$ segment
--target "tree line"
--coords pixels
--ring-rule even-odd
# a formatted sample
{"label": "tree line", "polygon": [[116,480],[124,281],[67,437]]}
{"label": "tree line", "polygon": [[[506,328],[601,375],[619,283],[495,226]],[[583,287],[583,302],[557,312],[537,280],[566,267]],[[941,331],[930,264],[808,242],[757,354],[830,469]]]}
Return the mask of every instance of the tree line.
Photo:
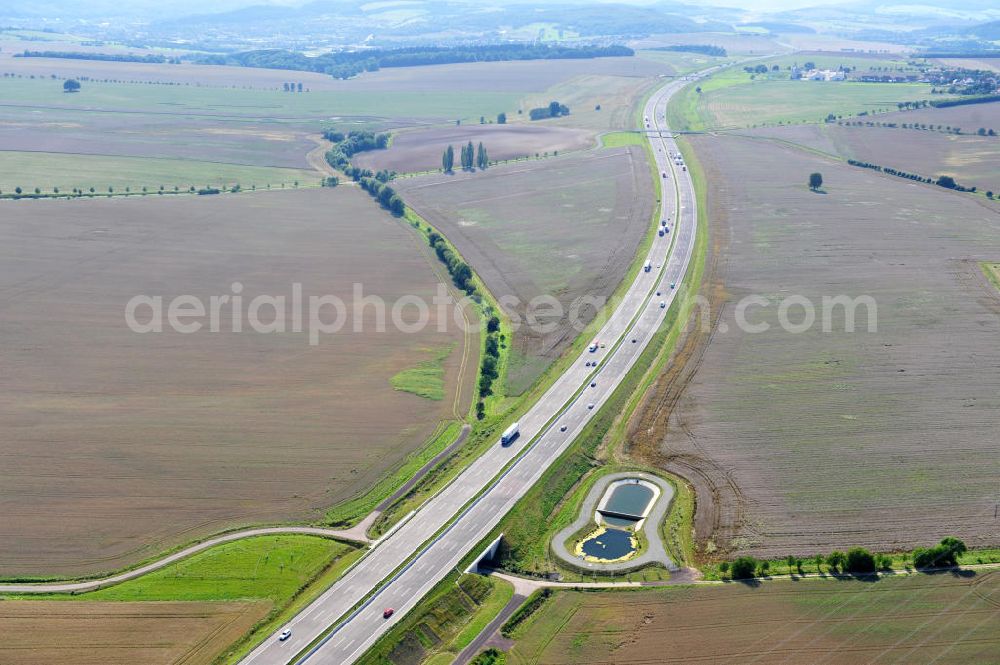
{"label": "tree line", "polygon": [[[822,564],[826,565],[831,573],[838,574],[843,573],[861,575],[872,574],[880,570],[887,571],[892,569],[893,557],[886,554],[874,554],[863,547],[854,547],[844,551],[834,551],[827,555],[817,554],[807,560],[790,555],[785,560],[790,575],[794,567],[799,575],[805,575],[804,566],[808,563],[813,563],[816,573],[822,573]],[[919,570],[954,567],[958,565],[958,558],[968,551],[964,542],[956,537],[945,537],[938,544],[928,548],[918,548],[912,551],[912,559],[914,567]],[[731,562],[722,562],[718,568],[723,574],[727,574],[733,579],[748,579],[767,576],[770,572],[771,565],[769,561],[757,559],[751,556],[741,556]]]}
{"label": "tree line", "polygon": [[346,170],[350,165],[350,158],[360,152],[387,148],[390,141],[390,133],[377,133],[367,130],[353,130],[347,133],[334,129],[329,129],[323,132],[323,137],[335,144],[332,148],[325,153],[326,162],[336,169]]}
{"label": "tree line", "polygon": [[[499,375],[501,349],[506,343],[504,335],[499,332],[501,321],[488,307],[485,314],[487,316],[483,358],[481,363],[478,390],[479,398],[476,404],[476,415],[479,420],[486,418],[484,399],[493,394],[493,386]],[[478,297],[472,270],[450,246],[440,233],[432,231],[427,234],[428,243],[447,270],[455,286],[471,297]]]}
{"label": "tree line", "polygon": [[727,57],[727,52],[725,48],[719,46],[706,44],[677,44],[660,47],[654,47],[648,50],[657,51],[680,52],[696,53],[710,56]]}
{"label": "tree line", "polygon": [[982,95],[978,96],[952,99],[936,100],[930,102],[930,105],[936,108],[942,108],[965,105],[996,102],[1000,101],[1000,94],[993,94],[991,95]]}
{"label": "tree line", "polygon": [[[94,186],[87,188],[74,187],[68,192],[63,191],[58,187],[54,187],[49,191],[43,191],[39,186],[29,190],[17,185],[12,192],[0,190],[0,199],[82,198],[125,196],[146,196],[152,194],[162,195],[167,194],[190,194],[209,195],[218,194],[223,192],[236,193],[243,191],[241,184],[237,183],[232,185],[206,185],[200,188],[193,185],[182,188],[176,185],[169,189],[162,185],[156,190],[144,185],[135,190],[130,186],[126,186],[117,191],[114,186],[109,186],[104,190],[99,190]],[[327,184],[326,180],[320,182],[321,186],[335,186],[335,184]],[[262,187],[270,190],[273,186],[269,183]],[[257,184],[252,184],[251,191],[257,191]],[[300,183],[295,180],[291,185],[297,188]],[[279,183],[280,187],[284,190],[286,183]]]}
{"label": "tree line", "polygon": [[570,114],[570,109],[565,105],[557,101],[552,101],[548,106],[542,107],[534,108],[529,111],[529,119],[533,121],[564,116]]}
{"label": "tree line", "polygon": [[[479,142],[478,147],[474,149],[471,139],[465,146],[461,146],[460,151],[460,165],[462,170],[471,171],[477,168],[484,171],[489,165],[489,158],[488,153],[482,142]],[[453,146],[449,145],[444,151],[442,157],[442,167],[445,173],[452,173],[454,168],[454,159],[455,155]]]}
{"label": "tree line", "polygon": [[29,57],[102,61],[159,64],[180,64],[180,58],[169,58],[160,54],[148,54],[144,55],[128,54],[118,54],[64,51],[36,51],[26,50],[22,53],[13,56],[31,58]]}
{"label": "tree line", "polygon": [[890,167],[884,167],[873,163],[852,159],[847,159],[848,165],[871,169],[876,171],[922,183],[935,184],[944,188],[962,192],[976,193],[977,186],[967,187],[957,184],[952,176],[945,175],[939,176],[935,179],[903,171]]}
{"label": "tree line", "polygon": [[400,196],[385,182],[376,177],[369,177],[365,176],[357,179],[358,183],[362,189],[370,194],[382,207],[386,209],[392,214],[396,216],[402,216],[405,212],[405,206]]}
{"label": "tree line", "polygon": [[586,59],[590,58],[632,56],[635,51],[622,45],[599,46],[595,45],[567,46],[528,43],[446,47],[434,47],[428,46],[329,53],[313,57],[297,52],[280,49],[269,49],[249,51],[233,54],[214,54],[196,57],[193,61],[197,64],[228,65],[319,72],[339,78],[348,78],[367,71],[376,71],[382,68],[403,67],[470,62],[557,59]]}

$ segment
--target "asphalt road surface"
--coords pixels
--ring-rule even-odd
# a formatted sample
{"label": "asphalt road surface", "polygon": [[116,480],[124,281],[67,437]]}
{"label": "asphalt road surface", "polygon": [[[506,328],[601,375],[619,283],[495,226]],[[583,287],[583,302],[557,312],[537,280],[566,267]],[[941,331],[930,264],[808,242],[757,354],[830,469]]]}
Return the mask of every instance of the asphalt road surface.
{"label": "asphalt road surface", "polygon": [[[386,538],[332,586],[283,627],[291,629],[291,637],[282,643],[275,632],[242,661],[248,665],[285,665],[331,627],[325,638],[295,661],[339,665],[351,663],[409,611],[480,542],[574,440],[628,372],[662,324],[690,263],[695,245],[697,215],[694,191],[688,172],[670,156],[680,152],[666,126],[663,114],[667,100],[692,77],[668,82],[651,96],[643,112],[663,187],[662,215],[671,232],[655,237],[648,255],[652,271],[641,271],[597,337],[605,346],[596,352],[585,351],[520,420],[521,435],[510,447],[493,446]],[[497,474],[520,454],[525,453],[498,479]],[[383,619],[383,610],[390,607],[396,609],[391,619]],[[586,360],[599,362],[597,367],[585,367]]]}

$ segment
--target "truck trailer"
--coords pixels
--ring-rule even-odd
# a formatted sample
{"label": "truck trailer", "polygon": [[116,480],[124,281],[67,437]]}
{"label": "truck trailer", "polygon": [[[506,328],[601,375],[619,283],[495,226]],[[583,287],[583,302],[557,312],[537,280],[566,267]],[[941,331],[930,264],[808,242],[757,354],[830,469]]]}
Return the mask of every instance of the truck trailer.
{"label": "truck trailer", "polygon": [[502,433],[501,438],[501,445],[506,446],[513,442],[519,435],[519,423],[515,422]]}

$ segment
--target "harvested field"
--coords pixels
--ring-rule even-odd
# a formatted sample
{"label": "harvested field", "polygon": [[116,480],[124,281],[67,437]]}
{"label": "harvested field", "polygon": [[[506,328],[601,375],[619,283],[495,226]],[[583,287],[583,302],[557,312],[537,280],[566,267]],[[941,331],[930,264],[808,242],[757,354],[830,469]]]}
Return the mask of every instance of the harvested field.
{"label": "harvested field", "polygon": [[[406,294],[430,299],[447,276],[412,231],[377,208],[358,188],[347,187],[206,197],[6,202],[0,232],[0,335],[4,340],[0,361],[0,502],[5,518],[0,526],[0,576],[79,575],[118,568],[208,533],[244,524],[317,518],[324,508],[361,492],[420,445],[442,421],[467,412],[476,368],[477,339],[466,340],[455,324],[438,333],[434,306],[427,326],[415,334],[398,331],[387,314],[386,332],[377,332],[374,305],[355,316],[353,283],[390,305]],[[164,317],[164,333],[135,334],[122,317],[128,300],[138,294],[163,297],[164,310],[176,295],[191,294],[209,308],[211,296],[233,295],[233,282],[242,283],[241,333],[231,326],[232,303],[223,304],[217,333],[202,316],[203,330],[188,334],[173,332]],[[437,402],[393,388],[392,376],[437,357],[442,348],[454,349],[443,359],[445,398]],[[309,345],[308,297],[329,294],[342,299],[347,311],[344,328]],[[286,333],[255,333],[245,316],[252,298],[261,295],[285,298]],[[293,283],[302,283],[304,332],[293,332]],[[263,305],[260,323],[274,321],[271,306]],[[148,322],[149,308],[139,308],[138,320]],[[411,307],[401,317],[410,323],[416,315]],[[328,307],[323,320],[335,318]]]}
{"label": "harvested field", "polygon": [[[806,555],[857,544],[879,550],[911,549],[953,534],[976,546],[996,545],[996,479],[1000,473],[1000,449],[995,434],[1000,425],[1000,356],[995,341],[1000,330],[1000,299],[978,265],[1000,255],[1000,215],[973,197],[859,169],[796,150],[738,137],[699,137],[692,140],[712,186],[708,204],[714,232],[723,234],[717,268],[724,286],[714,315],[722,317],[704,354],[695,353],[691,372],[659,386],[661,394],[648,401],[632,433],[641,439],[651,427],[661,435],[660,463],[692,480],[699,489],[699,518],[696,523],[701,551],[750,552],[761,556]],[[877,332],[869,332],[866,307],[858,307],[854,333],[847,332],[842,306],[827,316],[830,332],[823,332],[822,297],[871,296],[877,305]],[[802,333],[785,332],[778,321],[779,302],[790,296],[804,296],[815,308],[817,323]],[[768,323],[769,330],[751,334],[736,324],[735,309],[742,299],[753,294],[764,299],[745,310],[749,324]],[[810,193],[805,185],[806,173],[822,171],[826,193]],[[792,323],[803,321],[803,306],[794,306],[787,315]]]}
{"label": "harvested field", "polygon": [[1000,61],[992,58],[936,58],[933,61],[949,67],[957,67],[971,69],[977,69],[989,71],[1000,72]]}
{"label": "harvested field", "polygon": [[543,124],[518,123],[501,125],[496,124],[437,127],[404,131],[394,135],[390,149],[361,153],[354,158],[353,163],[358,166],[375,170],[388,169],[402,173],[441,170],[442,154],[448,145],[452,145],[457,152],[470,141],[475,145],[483,143],[491,160],[504,160],[530,156],[543,153],[563,152],[585,149],[594,145],[595,139],[591,132]]}
{"label": "harvested field", "polygon": [[[563,157],[492,167],[485,172],[432,175],[401,179],[394,185],[410,206],[445,233],[498,298],[512,298],[514,304],[505,307],[509,315],[523,322],[528,302],[539,296],[554,296],[564,308],[562,318],[546,317],[543,310],[537,311],[539,323],[552,323],[554,329],[544,332],[523,324],[516,334],[507,380],[509,393],[521,394],[578,335],[567,316],[572,303],[581,296],[608,298],[621,281],[651,220],[652,185],[644,151],[636,146],[592,151]],[[593,308],[582,308],[579,319],[585,324],[593,318]]]}
{"label": "harvested field", "polygon": [[634,48],[647,48],[680,44],[710,44],[719,46],[726,49],[729,54],[760,55],[771,54],[787,50],[787,47],[774,40],[771,36],[729,33],[696,32],[685,34],[670,33],[666,34],[655,34],[635,41]]}
{"label": "harvested field", "polygon": [[[886,114],[872,118],[872,122],[906,124],[916,123],[931,126],[933,130],[824,124],[750,129],[749,134],[791,142],[849,159],[854,159],[931,177],[951,174],[959,184],[1000,192],[1000,137],[976,135],[979,128],[1000,130],[1000,104],[985,104]],[[956,135],[947,131],[947,127],[960,127],[963,133]]]}
{"label": "harvested field", "polygon": [[699,106],[710,120],[710,127],[747,127],[763,123],[818,122],[830,114],[843,115],[890,110],[898,102],[931,98],[931,86],[923,84],[887,84],[851,82],[826,82],[779,80],[761,80],[708,92],[699,99]]}
{"label": "harvested field", "polygon": [[[537,124],[584,128],[593,131],[624,130],[637,129],[637,109],[643,96],[659,83],[654,76],[632,76],[585,75],[577,77],[553,86],[543,93],[528,95],[521,103],[525,118],[531,108],[546,106],[553,100],[557,100],[572,109],[570,115],[554,119],[533,121]],[[659,65],[649,62],[661,68],[659,73],[670,74],[674,69],[668,65]]]}
{"label": "harvested field", "polygon": [[0,150],[198,160],[223,163],[273,167],[306,168],[305,154],[316,145],[311,138],[318,135],[316,128],[304,123],[269,124],[265,121],[190,119],[158,114],[80,113],[73,110],[57,111],[48,109],[40,120],[22,109],[0,106]]}
{"label": "harvested field", "polygon": [[839,580],[802,580],[795,582],[773,582],[754,587],[736,583],[721,586],[604,593],[561,591],[519,630],[518,638],[508,657],[512,665],[592,663],[650,664],[673,663],[787,663],[845,665],[879,662],[962,664],[995,662],[1000,652],[1000,636],[995,629],[1000,616],[1000,572],[978,574],[919,576],[871,581]]}
{"label": "harvested field", "polygon": [[8,601],[0,603],[0,632],[4,637],[0,652],[0,660],[9,665],[106,665],[209,664],[227,646],[239,638],[268,612],[269,602],[117,602],[49,601]]}
{"label": "harvested field", "polygon": [[168,191],[208,187],[228,189],[239,183],[243,188],[269,189],[292,188],[298,186],[318,186],[322,176],[314,171],[301,169],[261,167],[181,159],[166,159],[19,151],[0,151],[0,191],[11,194],[19,186],[26,193],[38,188],[45,193],[57,188],[65,194],[76,188],[86,191],[93,187],[98,193],[107,193],[110,186],[118,194],[129,189],[139,194],[144,186],[151,194],[163,187]]}
{"label": "harvested field", "polygon": [[[617,76],[656,76],[662,69],[633,56],[609,58],[468,63],[384,69],[347,80],[341,80],[319,73],[225,66],[182,64],[178,65],[74,60],[54,58],[3,58],[1,72],[46,78],[52,76],[103,79],[142,83],[151,82],[226,88],[280,90],[286,81],[302,82],[304,87],[314,92],[424,92],[441,91],[496,92],[539,92],[571,77],[590,74]],[[35,45],[21,48],[43,48]]]}

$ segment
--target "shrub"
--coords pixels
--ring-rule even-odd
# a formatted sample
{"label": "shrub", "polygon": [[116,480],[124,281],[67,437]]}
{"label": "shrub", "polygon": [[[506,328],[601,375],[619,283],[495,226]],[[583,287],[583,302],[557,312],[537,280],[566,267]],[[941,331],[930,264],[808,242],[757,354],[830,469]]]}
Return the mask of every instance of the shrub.
{"label": "shrub", "polygon": [[732,579],[748,579],[754,577],[756,571],[757,565],[756,559],[750,556],[741,556],[732,562],[730,570]]}
{"label": "shrub", "polygon": [[939,544],[929,548],[919,548],[914,551],[913,556],[914,567],[919,568],[952,567],[957,565],[958,556],[966,552],[967,548],[963,541],[954,537],[945,537]]}
{"label": "shrub", "polygon": [[871,552],[861,547],[856,547],[851,549],[847,552],[845,570],[851,573],[861,574],[874,573],[876,569],[875,559]]}

